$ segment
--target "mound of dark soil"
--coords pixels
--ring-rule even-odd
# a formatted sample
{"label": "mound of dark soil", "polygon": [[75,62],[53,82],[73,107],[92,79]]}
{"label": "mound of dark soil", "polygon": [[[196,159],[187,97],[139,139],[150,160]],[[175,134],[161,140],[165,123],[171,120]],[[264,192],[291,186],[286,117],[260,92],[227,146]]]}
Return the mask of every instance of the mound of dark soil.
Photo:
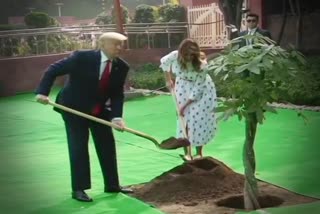
{"label": "mound of dark soil", "polygon": [[[244,176],[235,172],[221,162],[211,157],[208,157],[184,163],[160,175],[147,183],[132,186],[135,192],[132,196],[137,198],[147,203],[149,203],[168,214],[209,214],[213,213],[232,214],[244,209],[243,198],[242,196],[244,184]],[[259,201],[262,208],[282,206],[287,206],[317,201],[317,199],[311,198],[305,196],[299,195],[279,187],[263,182],[258,181],[258,184],[260,192]]]}

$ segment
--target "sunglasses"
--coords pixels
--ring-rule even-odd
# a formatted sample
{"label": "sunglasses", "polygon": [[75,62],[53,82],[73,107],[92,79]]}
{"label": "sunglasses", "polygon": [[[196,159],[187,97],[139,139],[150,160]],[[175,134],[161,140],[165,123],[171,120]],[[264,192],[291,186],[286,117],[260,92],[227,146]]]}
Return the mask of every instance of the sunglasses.
{"label": "sunglasses", "polygon": [[251,23],[254,23],[258,21],[254,19],[248,19],[247,22],[249,23],[253,22]]}

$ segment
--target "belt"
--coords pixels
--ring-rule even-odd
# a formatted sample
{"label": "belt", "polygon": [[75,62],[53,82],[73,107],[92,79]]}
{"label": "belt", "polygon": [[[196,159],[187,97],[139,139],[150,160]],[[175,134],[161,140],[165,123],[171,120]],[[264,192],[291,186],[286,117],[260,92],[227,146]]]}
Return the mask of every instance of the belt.
{"label": "belt", "polygon": [[182,78],[180,76],[180,79],[190,82],[194,82],[193,81],[188,79]]}

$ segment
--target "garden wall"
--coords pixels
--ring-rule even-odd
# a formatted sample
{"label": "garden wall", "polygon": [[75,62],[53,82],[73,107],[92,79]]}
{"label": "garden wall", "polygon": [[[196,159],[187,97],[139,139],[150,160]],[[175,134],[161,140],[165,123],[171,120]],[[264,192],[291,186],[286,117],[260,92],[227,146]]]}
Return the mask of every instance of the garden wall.
{"label": "garden wall", "polygon": [[[0,59],[0,97],[16,95],[18,93],[28,92],[32,92],[36,87],[45,69],[52,63],[69,55],[69,53],[60,54],[27,57],[7,58]],[[123,54],[123,58],[134,68],[142,64],[149,63],[154,63],[158,64],[161,57],[174,49],[168,49],[166,48],[162,49],[158,49],[143,49],[125,50]],[[58,78],[55,85],[63,85],[64,79],[62,78]],[[205,51],[209,54],[216,51],[214,50]]]}

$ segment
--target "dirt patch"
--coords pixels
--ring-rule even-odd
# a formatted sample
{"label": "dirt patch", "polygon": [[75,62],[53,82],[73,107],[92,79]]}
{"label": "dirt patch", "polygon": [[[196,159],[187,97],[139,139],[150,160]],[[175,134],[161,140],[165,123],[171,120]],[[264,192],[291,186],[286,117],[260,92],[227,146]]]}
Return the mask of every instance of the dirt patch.
{"label": "dirt patch", "polygon": [[[200,159],[184,163],[162,174],[147,183],[131,186],[136,191],[132,196],[137,198],[156,207],[166,213],[180,214],[205,214],[209,213],[230,214],[243,209],[243,201],[242,194],[244,183],[244,176],[235,172],[221,162],[211,157]],[[263,208],[270,207],[294,205],[295,204],[314,202],[317,199],[302,196],[264,182],[259,182],[260,195],[259,200]]]}
{"label": "dirt patch", "polygon": [[[244,209],[244,200],[242,195],[235,195],[237,196],[233,196],[222,199],[216,202],[216,205],[224,207],[226,207],[238,209]],[[281,205],[284,201],[284,200],[279,197],[275,196],[267,195],[262,195],[258,197],[259,205],[260,203],[261,208],[276,207]]]}

